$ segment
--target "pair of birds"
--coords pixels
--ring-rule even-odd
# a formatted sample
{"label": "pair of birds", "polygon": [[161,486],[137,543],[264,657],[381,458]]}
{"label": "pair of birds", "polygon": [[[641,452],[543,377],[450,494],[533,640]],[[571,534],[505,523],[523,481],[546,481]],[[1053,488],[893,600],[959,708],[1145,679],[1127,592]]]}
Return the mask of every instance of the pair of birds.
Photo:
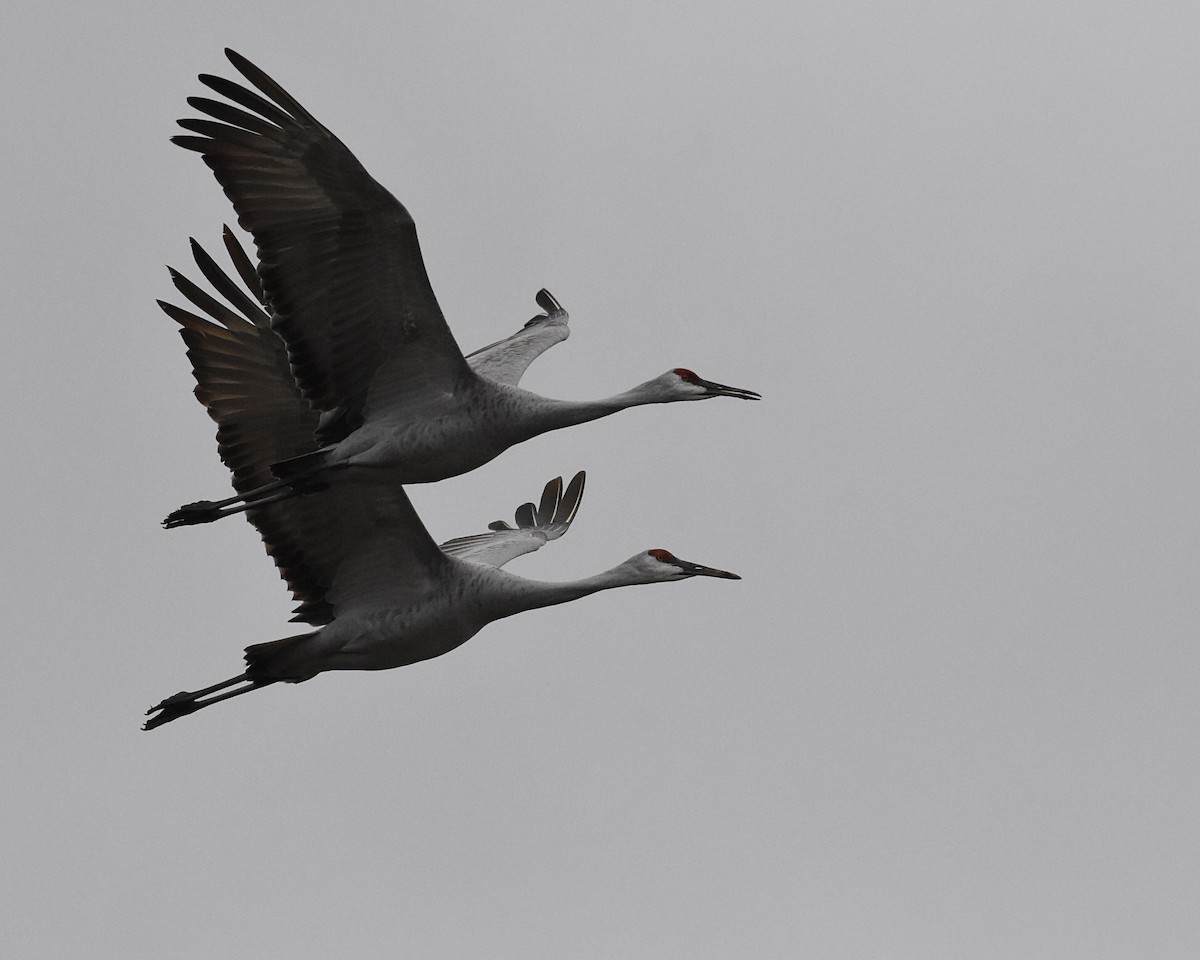
{"label": "pair of birds", "polygon": [[184,505],[163,522],[168,527],[209,522],[244,511],[298,602],[293,619],[319,629],[246,648],[244,672],[211,686],[170,696],[148,711],[147,731],[207,706],[277,682],[301,682],[327,670],[386,670],[438,656],[456,648],[493,620],[620,586],[707,576],[738,580],[737,575],[677,558],[665,549],[648,550],[601,574],[568,584],[531,581],[501,570],[506,562],[565,534],[583,498],[585,473],[548,482],[537,505],[526,503],[516,511],[516,527],[494,521],[487,532],[436,545],[413,509],[401,484],[432,482],[471,471],[524,439],[640,405],[725,396],[759,400],[756,392],[714,383],[680,367],[604,401],[554,401],[518,388],[519,379],[535,357],[568,336],[568,315],[545,289],[535,299],[544,311],[511,336],[464,357],[445,322],[426,275],[413,222],[406,209],[369,175],[352,153],[277,83],[236,52],[225,50],[232,64],[252,87],[208,74],[199,79],[228,102],[193,96],[187,102],[205,116],[178,121],[189,132],[173,142],[203,155],[256,244],[257,266],[227,227],[223,239],[240,286],[193,239],[192,250],[199,270],[225,303],[171,269],[174,286],[204,316],[159,300],[161,308],[180,325],[197,384],[195,393],[217,424],[218,451],[232,474],[235,497]]}

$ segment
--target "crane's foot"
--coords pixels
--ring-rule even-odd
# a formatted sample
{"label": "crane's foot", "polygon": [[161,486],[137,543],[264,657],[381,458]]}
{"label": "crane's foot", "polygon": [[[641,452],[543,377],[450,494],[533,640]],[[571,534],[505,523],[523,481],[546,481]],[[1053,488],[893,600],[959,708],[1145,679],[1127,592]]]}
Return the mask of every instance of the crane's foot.
{"label": "crane's foot", "polygon": [[146,711],[146,716],[156,711],[177,706],[188,703],[194,703],[196,698],[196,694],[188,691],[182,691],[174,695],[165,699],[158,704]]}
{"label": "crane's foot", "polygon": [[154,714],[143,726],[142,730],[147,731],[178,718],[193,713],[202,706],[198,702],[194,693],[183,691],[166,699],[146,712],[147,716]]}
{"label": "crane's foot", "polygon": [[223,514],[221,506],[212,501],[198,501],[180,507],[162,521],[163,527],[169,529],[181,526],[211,522],[220,518]]}

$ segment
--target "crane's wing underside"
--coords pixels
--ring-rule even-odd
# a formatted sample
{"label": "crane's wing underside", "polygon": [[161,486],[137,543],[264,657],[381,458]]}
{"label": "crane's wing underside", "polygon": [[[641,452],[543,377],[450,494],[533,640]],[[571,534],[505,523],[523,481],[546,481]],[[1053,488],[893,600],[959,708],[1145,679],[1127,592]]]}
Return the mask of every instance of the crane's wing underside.
{"label": "crane's wing underside", "polygon": [[187,102],[206,117],[178,121],[191,134],[172,138],[178,145],[200,153],[233,203],[241,225],[255,237],[264,294],[271,309],[273,328],[285,342],[292,373],[302,396],[320,411],[338,410],[338,427],[346,433],[360,425],[367,393],[379,367],[387,362],[390,377],[412,378],[431,390],[448,391],[471,373],[443,317],[428,280],[412,218],[399,202],[370,176],[350,150],[270,77],[232,50],[225,51],[232,64],[260,93],[224,78],[201,74],[201,82],[233,103],[193,96]]}
{"label": "crane's wing underside", "polygon": [[536,551],[547,542],[562,536],[569,528],[578,510],[584,490],[585,472],[579,471],[564,489],[561,476],[546,484],[539,504],[526,503],[517,509],[515,517],[516,529],[501,521],[496,521],[489,525],[492,532],[453,539],[440,545],[444,553],[462,560],[499,567],[518,556]]}
{"label": "crane's wing underside", "polygon": [[[283,341],[270,329],[268,315],[254,298],[253,267],[229,230],[224,240],[235,267],[252,296],[242,291],[194,240],[191,245],[198,267],[217,291],[239,310],[220,302],[172,269],[171,276],[178,290],[208,318],[161,301],[159,306],[180,325],[197,385],[195,393],[218,426],[217,437],[220,456],[233,475],[235,487],[240,493],[272,481],[271,464],[315,449],[313,431],[319,417],[302,398],[292,378]],[[293,497],[247,510],[247,517],[260,533],[266,548],[298,603],[295,620],[315,624],[328,623],[335,613],[329,597],[339,572],[363,563],[408,584],[445,560],[414,511],[401,486],[385,477],[348,480],[337,477],[318,495]]]}
{"label": "crane's wing underside", "polygon": [[542,289],[536,296],[537,303],[545,312],[534,317],[513,335],[477,350],[467,356],[467,362],[475,373],[496,382],[516,387],[532,361],[554,345],[569,337],[569,315],[546,289]]}
{"label": "crane's wing underside", "polygon": [[318,570],[327,587],[320,603],[302,603],[293,619],[313,623],[325,623],[344,610],[363,612],[407,606],[426,588],[439,580],[439,574],[447,562],[413,508],[402,486],[382,472],[364,471],[358,475],[336,474],[329,480],[329,488],[315,496],[298,498],[299,505],[312,504],[312,511],[299,517],[304,548],[300,558],[311,568]]}
{"label": "crane's wing underside", "polygon": [[[272,481],[271,463],[314,450],[313,432],[319,415],[303,400],[291,376],[284,343],[270,328],[270,318],[258,300],[250,297],[225,274],[194,239],[190,246],[199,269],[229,304],[215,299],[174,269],[168,268],[176,289],[208,317],[201,316],[160,300],[159,306],[179,324],[197,385],[194,392],[218,426],[217,437],[219,454],[233,476],[233,485],[239,494]],[[225,244],[242,280],[255,276],[244,251],[226,227]],[[260,292],[250,286],[252,296]]]}
{"label": "crane's wing underside", "polygon": [[502,521],[493,522],[488,533],[454,539],[436,548],[400,485],[383,474],[366,471],[356,476],[334,475],[327,490],[309,500],[326,505],[309,516],[300,516],[305,542],[321,547],[317,562],[326,564],[323,580],[330,585],[319,602],[302,604],[295,619],[322,624],[348,608],[360,614],[409,606],[424,588],[435,586],[447,557],[499,567],[516,557],[534,551],[567,532],[580,506],[586,477],[581,470],[564,489],[561,476],[547,483],[538,504],[526,503],[516,510],[514,529]]}

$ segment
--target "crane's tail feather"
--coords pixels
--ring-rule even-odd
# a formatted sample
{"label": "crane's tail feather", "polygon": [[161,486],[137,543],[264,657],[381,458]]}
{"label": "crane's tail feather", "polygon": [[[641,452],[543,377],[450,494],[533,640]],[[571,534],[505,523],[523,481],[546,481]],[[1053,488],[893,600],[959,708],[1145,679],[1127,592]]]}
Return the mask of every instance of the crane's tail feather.
{"label": "crane's tail feather", "polygon": [[312,670],[302,665],[304,642],[313,637],[318,631],[306,633],[251,645],[245,648],[246,678],[261,683],[283,680],[290,682],[301,682],[316,675]]}

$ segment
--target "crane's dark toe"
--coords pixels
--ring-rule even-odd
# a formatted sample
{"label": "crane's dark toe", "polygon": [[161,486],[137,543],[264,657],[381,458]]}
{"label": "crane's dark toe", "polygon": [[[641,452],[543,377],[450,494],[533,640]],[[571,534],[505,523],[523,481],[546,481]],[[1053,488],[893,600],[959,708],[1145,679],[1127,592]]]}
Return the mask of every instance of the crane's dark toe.
{"label": "crane's dark toe", "polygon": [[220,508],[212,501],[200,501],[183,505],[165,518],[162,523],[165,528],[169,529],[181,526],[211,522],[220,518],[221,514]]}
{"label": "crane's dark toe", "polygon": [[148,731],[173,720],[190,714],[199,709],[201,705],[197,700],[197,694],[190,692],[182,691],[172,696],[167,698],[146,712],[147,717],[154,713],[144,724],[142,729]]}
{"label": "crane's dark toe", "polygon": [[175,707],[185,703],[194,702],[195,696],[192,692],[182,691],[165,699],[158,704],[146,711],[147,716],[156,711]]}

